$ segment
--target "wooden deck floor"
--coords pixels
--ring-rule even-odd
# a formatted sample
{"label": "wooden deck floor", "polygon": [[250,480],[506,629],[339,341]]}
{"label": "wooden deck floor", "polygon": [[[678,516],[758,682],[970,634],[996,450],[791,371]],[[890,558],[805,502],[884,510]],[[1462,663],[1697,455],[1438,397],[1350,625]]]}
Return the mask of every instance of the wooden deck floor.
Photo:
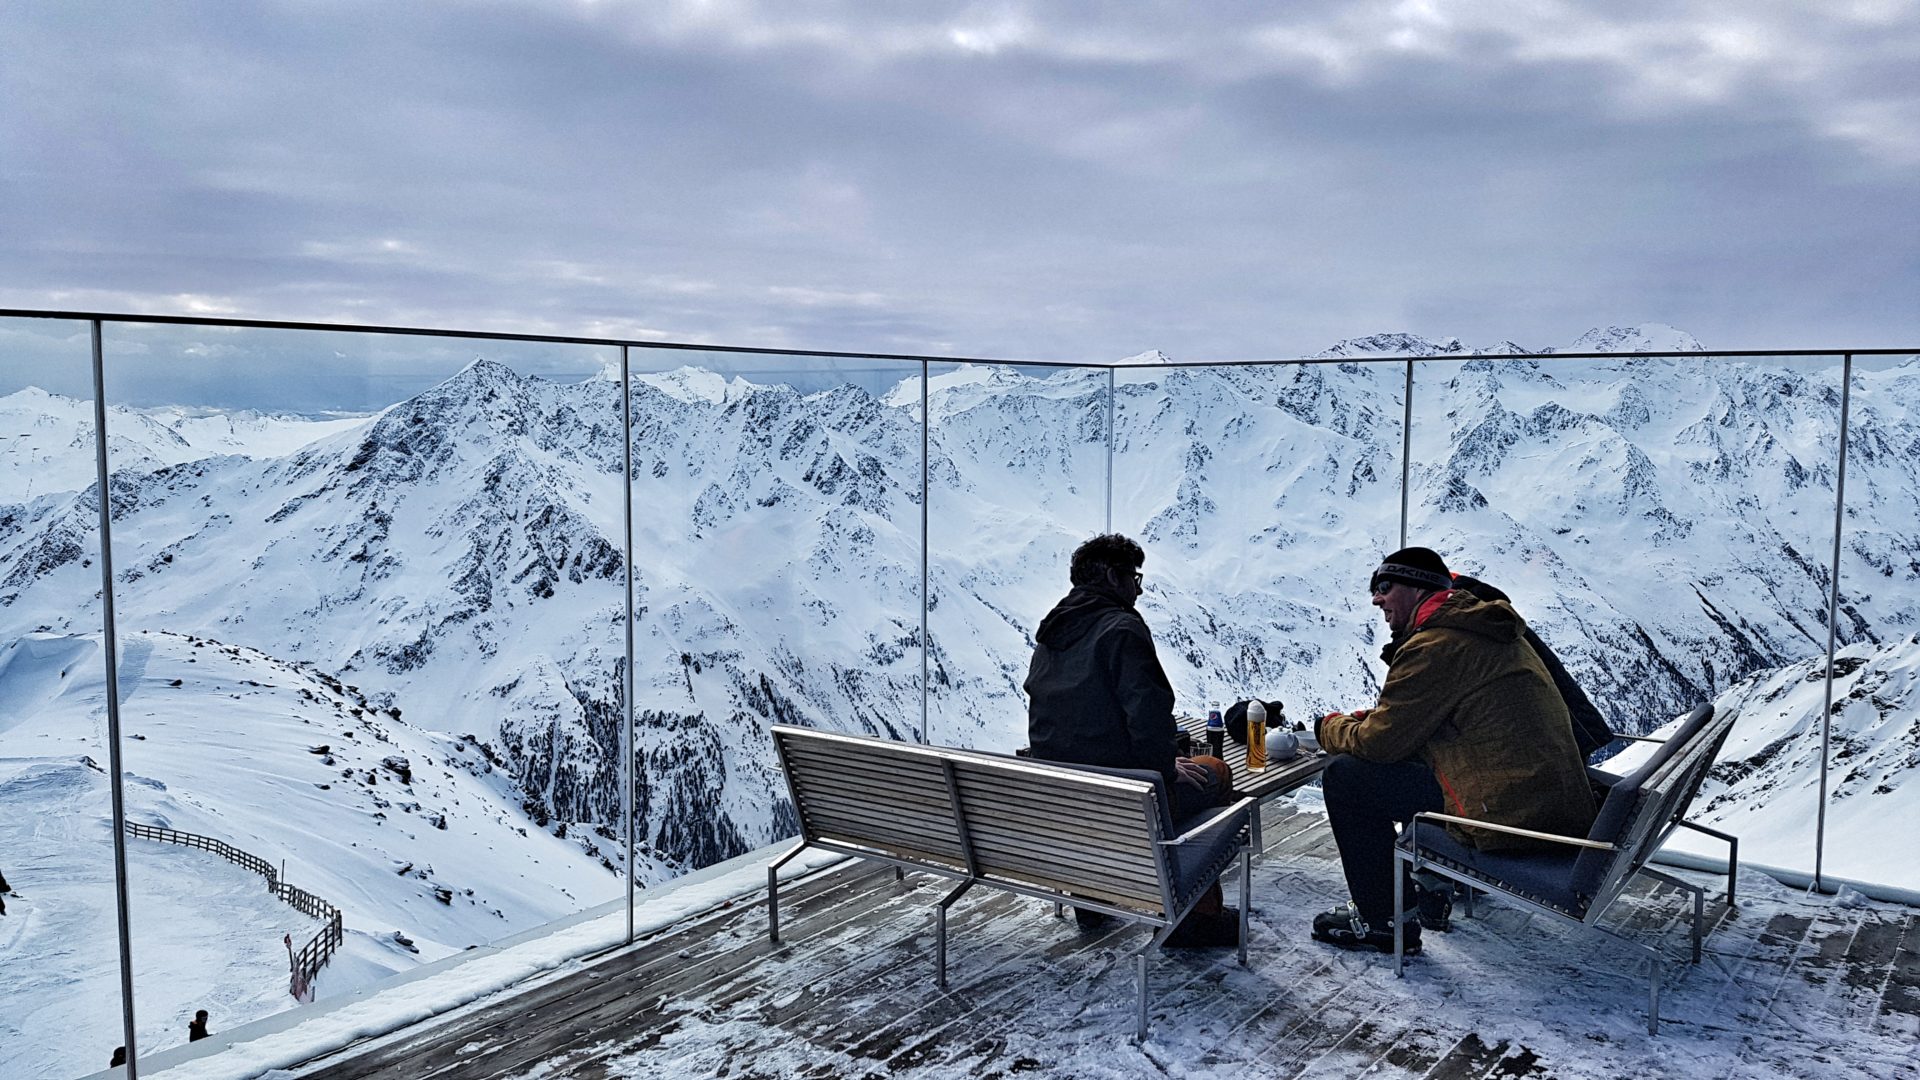
{"label": "wooden deck floor", "polygon": [[[1131,1046],[1132,958],[1146,938],[1141,929],[1086,936],[1044,903],[979,889],[953,912],[950,991],[932,984],[932,905],[947,883],[855,864],[819,875],[783,894],[783,946],[767,944],[764,903],[741,901],[560,976],[309,1066],[300,1077],[471,1080],[499,1077],[846,1077],[1369,1076],[1441,1078],[1503,1076],[1920,1076],[1920,914],[1909,908],[1798,894],[1756,874],[1742,877],[1742,909],[1715,907],[1705,963],[1669,975],[1660,1037],[1644,1033],[1645,971],[1627,946],[1492,902],[1442,936],[1395,981],[1389,957],[1335,951],[1305,938],[1310,913],[1344,894],[1324,819],[1270,813],[1269,850],[1255,869],[1251,966],[1236,966],[1231,950],[1160,954],[1152,959],[1154,1037]],[[1682,893],[1648,885],[1621,903],[1616,929],[1682,960],[1687,946]]]}

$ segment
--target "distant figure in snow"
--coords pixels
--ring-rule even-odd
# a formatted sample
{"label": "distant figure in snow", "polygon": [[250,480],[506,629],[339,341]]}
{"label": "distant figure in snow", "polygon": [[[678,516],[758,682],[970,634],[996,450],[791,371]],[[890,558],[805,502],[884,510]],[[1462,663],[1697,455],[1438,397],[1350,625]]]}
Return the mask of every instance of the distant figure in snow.
{"label": "distant figure in snow", "polygon": [[194,1020],[189,1024],[189,1042],[197,1041],[208,1037],[209,1033],[207,1028],[209,1015],[206,1009],[196,1011]]}
{"label": "distant figure in snow", "polygon": [[112,1054],[109,1067],[117,1067],[126,1065],[126,1049],[124,1045],[116,1047]]}
{"label": "distant figure in snow", "polygon": [[[4,896],[11,893],[11,889],[6,880],[3,873],[0,873],[0,897]],[[4,899],[0,898],[0,916],[6,914],[6,909]]]}

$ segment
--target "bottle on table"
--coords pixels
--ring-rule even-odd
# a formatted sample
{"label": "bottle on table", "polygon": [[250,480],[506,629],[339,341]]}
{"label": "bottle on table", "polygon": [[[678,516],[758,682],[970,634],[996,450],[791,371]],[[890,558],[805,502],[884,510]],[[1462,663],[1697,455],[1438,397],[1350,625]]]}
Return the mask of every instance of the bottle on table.
{"label": "bottle on table", "polygon": [[1206,721],[1206,736],[1210,755],[1216,758],[1222,758],[1224,754],[1226,734],[1220,702],[1216,700],[1210,703]]}
{"label": "bottle on table", "polygon": [[1266,711],[1264,703],[1257,699],[1252,699],[1248,702],[1246,715],[1247,727],[1247,770],[1254,773],[1263,772],[1267,766],[1267,755],[1265,742],[1266,732]]}

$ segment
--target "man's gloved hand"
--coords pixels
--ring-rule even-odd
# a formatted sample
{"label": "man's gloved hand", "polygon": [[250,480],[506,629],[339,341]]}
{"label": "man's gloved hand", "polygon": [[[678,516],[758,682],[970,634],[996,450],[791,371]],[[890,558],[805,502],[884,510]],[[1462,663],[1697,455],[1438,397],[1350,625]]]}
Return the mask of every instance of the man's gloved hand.
{"label": "man's gloved hand", "polygon": [[1322,726],[1326,721],[1339,717],[1350,717],[1357,721],[1365,720],[1371,709],[1363,708],[1354,710],[1349,713],[1333,712],[1326,714],[1315,721],[1314,730],[1314,736],[1316,743],[1321,742]]}

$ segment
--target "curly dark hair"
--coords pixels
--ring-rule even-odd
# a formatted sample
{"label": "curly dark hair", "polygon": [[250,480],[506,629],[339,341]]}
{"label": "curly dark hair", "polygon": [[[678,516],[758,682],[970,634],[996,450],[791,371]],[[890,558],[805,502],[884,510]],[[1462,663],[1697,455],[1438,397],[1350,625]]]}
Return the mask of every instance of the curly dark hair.
{"label": "curly dark hair", "polygon": [[1145,552],[1135,541],[1121,534],[1110,533],[1096,536],[1084,542],[1072,553],[1070,567],[1070,582],[1076,586],[1088,585],[1100,581],[1109,567],[1126,572],[1136,571],[1144,564]]}

